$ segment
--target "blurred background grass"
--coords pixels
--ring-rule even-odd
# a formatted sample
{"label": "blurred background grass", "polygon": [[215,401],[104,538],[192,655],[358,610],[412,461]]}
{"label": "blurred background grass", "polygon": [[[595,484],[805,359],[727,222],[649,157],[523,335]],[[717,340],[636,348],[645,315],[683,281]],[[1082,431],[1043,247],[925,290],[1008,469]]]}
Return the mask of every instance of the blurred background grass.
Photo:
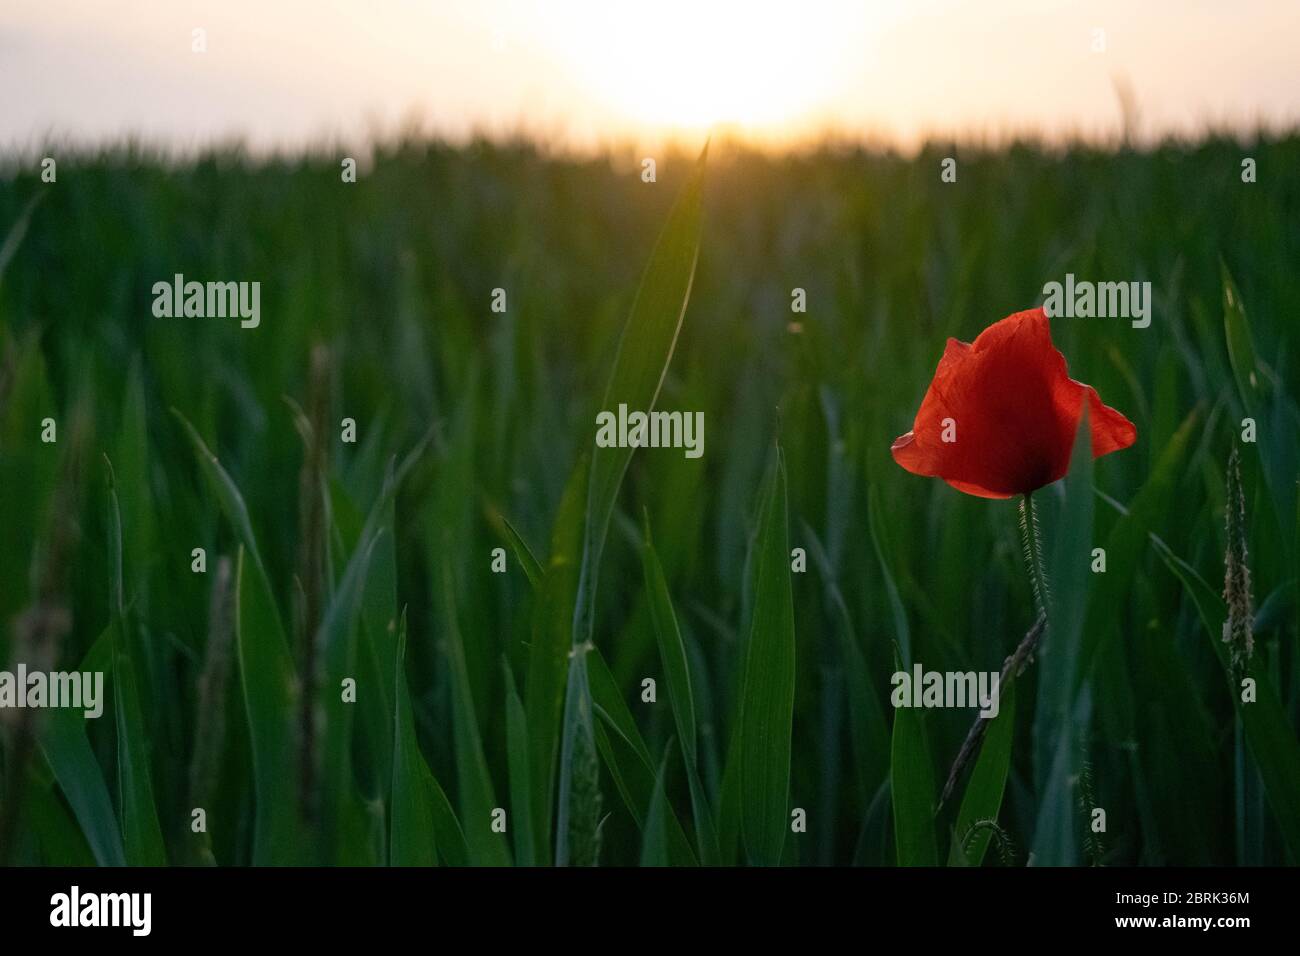
{"label": "blurred background grass", "polygon": [[[84,751],[50,717],[26,732],[10,720],[0,767],[0,797],[12,822],[9,863],[136,861],[399,862],[391,689],[398,609],[404,608],[413,741],[432,771],[438,861],[545,860],[537,835],[521,838],[510,701],[528,682],[536,600],[501,518],[507,519],[545,566],[562,489],[585,448],[638,280],[692,157],[661,155],[654,185],[607,160],[542,154],[527,144],[403,141],[379,147],[355,185],[341,182],[337,156],[252,160],[235,149],[180,163],[135,147],[60,158],[55,185],[25,164],[0,184],[0,233],[31,217],[0,282],[0,659],[33,661],[47,644],[60,668],[107,658],[98,637],[120,621],[113,659],[134,673],[140,719],[87,721]],[[1300,810],[1264,788],[1197,607],[1145,536],[1150,530],[1217,590],[1224,553],[1225,463],[1248,409],[1259,419],[1259,444],[1242,446],[1259,666],[1278,690],[1293,745],[1300,707],[1295,590],[1297,543],[1296,315],[1300,313],[1300,137],[1242,142],[1219,138],[1133,150],[927,147],[914,157],[829,147],[781,157],[716,143],[710,157],[698,272],[658,407],[705,412],[704,458],[656,449],[634,455],[603,559],[594,638],[628,713],[600,715],[605,727],[630,719],[663,789],[647,807],[605,752],[601,862],[691,861],[699,827],[681,760],[640,557],[645,509],[689,663],[702,791],[719,816],[725,863],[747,857],[728,841],[723,781],[736,720],[738,672],[754,599],[745,587],[773,437],[784,447],[790,546],[808,549],[808,571],[793,574],[796,657],[789,805],[807,810],[807,833],[786,838],[782,860],[806,864],[897,863],[889,785],[895,643],[930,670],[996,670],[1034,620],[1012,503],[976,500],[895,467],[887,447],[910,423],[948,336],[969,340],[995,319],[1038,303],[1047,280],[1151,281],[1155,318],[1144,331],[1120,319],[1056,319],[1052,332],[1072,371],[1138,425],[1137,445],[1095,463],[1094,546],[1132,534],[1128,554],[1079,600],[1096,654],[1075,678],[1088,700],[1087,719],[1061,744],[1032,669],[1019,688],[997,847],[985,861],[1180,865],[1295,862],[1277,821]],[[357,631],[358,716],[343,731],[345,760],[324,753],[340,739],[324,675],[306,683],[322,703],[295,721],[278,774],[291,781],[293,836],[263,853],[253,831],[269,797],[257,790],[246,706],[228,621],[240,536],[224,518],[173,407],[191,423],[241,492],[298,678],[287,688],[297,715],[304,673],[330,674],[327,613]],[[151,286],[180,272],[189,280],[261,281],[261,327],[245,331],[232,319],[154,319]],[[1254,352],[1255,394],[1242,394],[1225,339],[1223,263],[1240,291]],[[929,711],[919,727],[940,787],[974,712]],[[120,523],[124,606],[115,611],[113,523],[104,456],[111,460]],[[1074,761],[1044,818],[1050,762],[1066,746]],[[383,500],[387,468],[418,449],[389,506]],[[935,820],[939,851],[947,859],[956,806]],[[505,842],[485,829],[494,806],[511,809]],[[940,182],[940,159],[958,157],[958,182]],[[208,834],[191,833],[193,807],[207,808]],[[1060,494],[1043,492],[1049,540]],[[1106,833],[1088,830],[1091,807],[1106,808]],[[58,421],[58,443],[39,441],[44,417]],[[342,418],[357,420],[357,444],[340,442]],[[790,313],[793,288],[807,290],[808,313]],[[507,574],[490,573],[495,547],[509,553]],[[658,703],[641,701],[643,678],[658,680]],[[1258,161],[1258,183],[1241,182],[1245,156]],[[207,573],[190,571],[195,547],[207,549]],[[1121,515],[1152,481],[1151,504]],[[507,291],[506,313],[489,310],[496,287]],[[124,710],[120,678],[106,716]],[[1075,837],[1044,844],[1047,826]]]}

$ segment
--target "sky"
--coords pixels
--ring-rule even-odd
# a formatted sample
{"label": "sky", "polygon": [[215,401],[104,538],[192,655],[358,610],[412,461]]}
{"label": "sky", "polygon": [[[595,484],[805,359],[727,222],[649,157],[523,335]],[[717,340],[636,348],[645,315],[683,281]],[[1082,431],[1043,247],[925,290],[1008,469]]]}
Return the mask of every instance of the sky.
{"label": "sky", "polygon": [[1120,126],[1122,90],[1136,106],[1136,132],[1146,139],[1215,127],[1287,126],[1300,120],[1300,0],[799,0],[789,3],[746,0],[159,0],[0,0],[0,151],[32,149],[51,138],[93,143],[133,135],[184,150],[234,138],[267,150],[324,142],[358,145],[411,126],[452,138],[523,133],[568,148],[700,139],[712,128],[777,145],[826,134],[913,146],[928,136],[1001,139],[1014,134],[1114,138]]}

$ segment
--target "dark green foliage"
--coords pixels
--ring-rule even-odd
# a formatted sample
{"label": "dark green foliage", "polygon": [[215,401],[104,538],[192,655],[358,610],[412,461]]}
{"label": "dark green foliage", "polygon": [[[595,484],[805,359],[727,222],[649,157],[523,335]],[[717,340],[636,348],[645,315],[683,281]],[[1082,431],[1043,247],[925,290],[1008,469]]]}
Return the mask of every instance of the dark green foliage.
{"label": "dark green foliage", "polygon": [[[12,164],[0,186],[0,670],[33,659],[33,635],[52,635],[53,666],[106,672],[105,718],[50,712],[0,726],[0,862],[473,864],[914,863],[1230,864],[1296,862],[1300,846],[1300,683],[1299,360],[1300,137],[1120,150],[962,149],[961,183],[940,182],[938,147],[909,156],[829,149],[777,158],[714,142],[704,172],[693,155],[661,155],[655,185],[602,159],[550,158],[525,145],[391,143],[354,185],[341,183],[337,157],[255,159],[231,150],[177,162],[134,150],[60,158],[58,184],[40,184],[35,164]],[[949,335],[968,341],[1069,273],[1096,281],[1151,280],[1156,300],[1149,329],[1118,319],[1055,319],[1052,332],[1071,372],[1137,423],[1138,443],[1034,494],[1053,604],[1042,646],[943,808],[938,795],[975,711],[895,711],[889,704],[895,653],[930,670],[999,670],[1037,617],[1012,502],[977,500],[897,468],[888,445],[909,426]],[[674,449],[593,449],[594,415],[618,402],[705,414],[703,458]],[[152,285],[186,279],[261,282],[261,327],[215,318],[154,318]],[[1255,613],[1250,661],[1233,662],[1219,590],[1226,552],[1245,556]],[[1258,160],[1259,182],[1240,183],[1241,156]],[[1090,804],[1106,809],[1106,833],[1090,832]],[[1257,702],[1242,703],[1239,676],[1256,679]],[[807,290],[808,313],[790,313],[793,288]],[[1230,492],[1239,516],[1230,543],[1224,519]],[[1091,548],[1106,548],[1107,572],[1093,574]],[[341,441],[341,419],[356,419],[357,443]],[[194,807],[206,809],[207,833],[191,832]],[[58,442],[40,441],[44,418],[57,421]],[[192,549],[204,548],[207,573],[191,572]],[[804,548],[807,572],[791,571],[791,549]],[[807,812],[807,833],[791,832],[793,809]],[[490,311],[496,287],[507,290],[507,312]]]}

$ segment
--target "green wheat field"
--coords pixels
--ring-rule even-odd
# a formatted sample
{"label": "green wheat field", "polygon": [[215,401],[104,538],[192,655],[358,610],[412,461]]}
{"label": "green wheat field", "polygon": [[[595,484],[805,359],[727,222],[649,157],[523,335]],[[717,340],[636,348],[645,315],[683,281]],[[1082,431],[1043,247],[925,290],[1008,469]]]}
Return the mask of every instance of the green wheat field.
{"label": "green wheat field", "polygon": [[[716,140],[705,154],[661,154],[656,183],[642,182],[639,160],[556,156],[521,143],[389,141],[346,183],[336,154],[254,159],[236,148],[180,160],[135,147],[59,156],[56,182],[42,182],[39,155],[6,160],[0,188],[0,665],[104,673],[105,713],[29,709],[0,711],[0,862],[11,864],[688,865],[1258,865],[1300,861],[1299,377],[1300,135],[1128,148],[931,146],[914,156],[833,146],[777,157]],[[1053,319],[1052,334],[1071,371],[1137,424],[1138,442],[1036,492],[1051,598],[1047,633],[946,800],[939,796],[977,711],[891,707],[895,670],[997,671],[1036,621],[1015,501],[979,500],[897,467],[889,444],[909,427],[949,336],[969,341],[996,319],[1041,303],[1043,284],[1066,276],[1153,283],[1151,327],[1116,319]],[[596,448],[595,414],[618,406],[704,412],[704,450]],[[154,317],[152,286],[186,279],[261,282],[261,319]],[[1239,671],[1222,639],[1231,505],[1249,569],[1254,655]],[[958,158],[958,181],[940,181],[943,157]]]}

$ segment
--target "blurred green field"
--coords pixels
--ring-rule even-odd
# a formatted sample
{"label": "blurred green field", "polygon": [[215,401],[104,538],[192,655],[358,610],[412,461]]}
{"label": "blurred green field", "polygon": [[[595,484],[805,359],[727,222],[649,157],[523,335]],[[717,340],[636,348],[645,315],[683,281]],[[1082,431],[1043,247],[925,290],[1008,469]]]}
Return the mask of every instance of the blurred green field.
{"label": "blurred green field", "polygon": [[[57,183],[41,183],[38,162],[9,163],[0,191],[0,493],[0,660],[106,672],[111,698],[99,721],[62,711],[0,713],[0,863],[636,863],[1250,865],[1300,860],[1300,619],[1298,611],[1300,136],[1243,143],[1222,139],[1139,150],[930,147],[915,157],[833,148],[778,158],[715,142],[699,179],[693,155],[658,156],[658,183],[642,183],[639,164],[549,156],[523,144],[392,142],[345,185],[336,156],[256,161],[235,150],[172,162],[140,149],[59,157]],[[978,500],[897,467],[888,445],[908,428],[949,335],[969,341],[995,319],[1042,302],[1042,285],[1070,273],[1095,281],[1151,281],[1155,316],[1146,330],[1119,319],[1054,319],[1053,336],[1076,377],[1137,423],[1138,442],[1037,493],[1057,619],[949,803],[937,800],[974,710],[895,711],[888,702],[896,658],[935,670],[998,670],[1035,620],[1013,501]],[[1241,450],[1260,699],[1243,705],[1221,649],[1227,459]],[[647,397],[670,354],[657,408],[705,412],[704,457],[647,448],[630,457],[593,448],[595,413],[620,396]],[[173,277],[261,282],[261,326],[214,318],[154,318],[151,287]],[[940,182],[940,159],[958,157],[958,182]],[[703,210],[694,280],[695,204],[702,184]],[[1088,571],[1093,547],[1107,548],[1106,574]],[[687,285],[690,297],[674,351],[671,333]],[[791,314],[793,288],[807,290],[807,314]],[[1258,161],[1258,182],[1241,182],[1245,156]],[[1257,419],[1257,443],[1241,442],[1244,417]],[[343,418],[356,420],[356,444],[341,441]],[[41,442],[44,418],[56,420],[57,443]],[[491,311],[493,288],[506,289],[507,311]],[[192,549],[206,549],[206,572],[191,571]]]}

